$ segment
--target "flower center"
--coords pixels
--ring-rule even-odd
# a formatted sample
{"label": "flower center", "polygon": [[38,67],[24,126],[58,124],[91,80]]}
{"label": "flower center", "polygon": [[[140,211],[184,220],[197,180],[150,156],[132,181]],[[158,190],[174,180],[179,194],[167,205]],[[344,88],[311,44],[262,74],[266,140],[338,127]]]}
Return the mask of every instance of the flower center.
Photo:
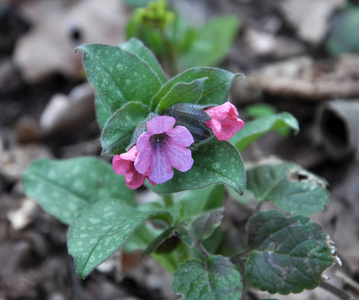
{"label": "flower center", "polygon": [[167,136],[167,134],[163,133],[159,134],[155,134],[151,136],[151,143],[152,145],[157,144],[161,144],[163,140],[164,141]]}

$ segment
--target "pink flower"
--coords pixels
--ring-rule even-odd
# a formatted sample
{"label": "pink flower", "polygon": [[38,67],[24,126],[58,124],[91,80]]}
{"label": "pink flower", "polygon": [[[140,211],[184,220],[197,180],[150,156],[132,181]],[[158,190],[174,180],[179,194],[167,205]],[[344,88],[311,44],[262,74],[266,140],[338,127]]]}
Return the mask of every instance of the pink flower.
{"label": "pink flower", "polygon": [[[132,189],[136,189],[140,187],[144,182],[147,177],[145,174],[140,174],[134,167],[134,162],[137,156],[138,152],[136,146],[132,146],[128,152],[118,155],[114,155],[112,163],[115,173],[125,176],[126,185]],[[151,181],[149,182],[154,185],[156,185]]]}
{"label": "pink flower", "polygon": [[229,102],[227,102],[219,106],[209,108],[205,110],[211,117],[210,121],[203,123],[212,130],[214,134],[218,139],[218,140],[225,141],[229,140],[235,133],[243,128],[244,124],[242,120],[238,118],[238,112],[235,106]]}
{"label": "pink flower", "polygon": [[148,174],[149,179],[158,184],[163,183],[171,179],[174,174],[172,167],[173,167],[182,172],[188,171],[193,166],[193,161],[190,150],[186,148],[190,146],[195,141],[187,128],[180,126],[173,127],[176,121],[173,117],[165,116],[159,116],[152,119],[146,123],[148,131],[143,133],[139,138],[136,145],[138,151],[138,155],[135,160],[134,167],[141,174]]}

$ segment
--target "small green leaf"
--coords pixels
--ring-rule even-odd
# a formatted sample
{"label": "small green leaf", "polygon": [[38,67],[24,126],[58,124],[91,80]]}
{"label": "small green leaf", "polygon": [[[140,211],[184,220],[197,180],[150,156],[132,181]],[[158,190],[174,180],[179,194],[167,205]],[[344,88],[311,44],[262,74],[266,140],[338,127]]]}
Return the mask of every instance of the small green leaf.
{"label": "small green leaf", "polygon": [[298,122],[291,114],[287,113],[280,113],[280,114],[263,117],[250,122],[247,122],[244,127],[231,138],[230,142],[240,151],[242,151],[246,148],[253,142],[265,134],[272,130],[281,128],[286,127],[294,129],[295,133],[299,132],[299,127]]}
{"label": "small green leaf", "polygon": [[152,103],[152,111],[156,108],[163,97],[168,94],[171,89],[178,83],[190,83],[198,79],[209,77],[203,84],[203,93],[201,98],[194,104],[205,105],[211,105],[209,104],[218,105],[223,104],[227,99],[228,95],[228,91],[231,85],[234,78],[239,75],[221,69],[213,68],[204,68],[196,68],[190,69],[181,73],[174,77],[164,85],[161,89],[154,97]]}
{"label": "small green leaf", "polygon": [[192,248],[193,242],[201,242],[210,237],[213,233],[216,228],[219,227],[222,221],[223,217],[224,208],[223,207],[210,211],[205,212],[199,217],[190,219],[182,223],[179,229],[179,238],[185,243]]}
{"label": "small green leaf", "polygon": [[239,193],[242,194],[244,191],[246,183],[246,177],[243,162],[239,153],[229,142],[220,141],[215,138],[212,138],[202,143],[192,150],[192,156],[194,160],[194,164],[190,170],[184,173],[175,170],[174,178],[162,184],[150,188],[160,194],[164,194],[188,190],[199,189],[207,186],[211,184],[222,183],[231,187]]}
{"label": "small green leaf", "polygon": [[161,82],[163,84],[167,82],[167,79],[162,69],[153,53],[139,40],[135,38],[131,38],[130,40],[125,43],[119,45],[120,48],[136,55],[141,59],[148,64],[157,75]]}
{"label": "small green leaf", "polygon": [[272,293],[278,293],[286,295],[290,293],[299,293],[306,289],[313,289],[318,286],[322,279],[321,275],[327,269],[333,265],[334,261],[331,249],[327,243],[327,238],[322,229],[318,224],[311,222],[309,218],[302,216],[294,216],[287,219],[282,213],[275,211],[264,211],[252,216],[247,225],[248,239],[248,244],[253,250],[248,259],[246,265],[246,275],[250,284],[262,290]]}
{"label": "small green leaf", "polygon": [[107,199],[98,202],[90,206],[83,211],[70,226],[68,234],[68,249],[70,254],[74,257],[75,261],[76,272],[81,278],[85,278],[94,268],[105,260],[126,242],[136,229],[149,217],[158,213],[163,213],[163,211],[142,212],[118,200],[112,199]]}
{"label": "small green leaf", "polygon": [[[208,77],[197,79],[189,83],[180,82],[174,85],[169,91],[160,101],[155,111],[160,112],[176,104],[183,103],[195,103],[201,98],[203,91],[203,86],[204,82]],[[158,100],[153,100],[156,101]]]}
{"label": "small green leaf", "polygon": [[76,48],[84,51],[83,62],[89,81],[95,88],[108,112],[112,114],[129,102],[134,101],[140,102],[149,107],[152,97],[159,91],[162,85],[161,80],[153,69],[146,62],[136,55],[130,52],[115,46],[91,44],[85,44]]}
{"label": "small green leaf", "polygon": [[149,115],[149,111],[147,107],[141,103],[135,102],[131,102],[126,105],[120,109],[110,118],[106,124],[101,137],[101,143],[103,150],[103,152],[113,154],[118,154],[126,152],[127,147],[130,143],[133,135],[138,125],[146,119]]}
{"label": "small green leaf", "polygon": [[94,157],[81,157],[79,158],[64,160],[39,160],[32,163],[23,176],[23,182],[26,195],[36,200],[44,210],[53,215],[63,222],[67,224],[71,223],[78,214],[81,211],[90,204],[94,203],[102,199],[111,197],[119,199],[131,205],[135,205],[134,192],[126,186],[124,178],[115,174],[112,168],[109,164]]}
{"label": "small green leaf", "polygon": [[239,299],[242,288],[241,278],[240,274],[228,258],[220,256],[211,256],[203,262],[195,260],[189,260],[180,265],[174,274],[174,279],[172,285],[172,289],[177,293],[181,293],[186,300],[205,300],[228,299]]}
{"label": "small green leaf", "polygon": [[101,131],[103,130],[108,120],[110,119],[111,115],[107,110],[100,98],[97,92],[95,95],[95,101],[96,117]]}
{"label": "small green leaf", "polygon": [[225,16],[212,18],[210,21],[205,24],[203,28],[199,29],[195,40],[187,50],[180,58],[180,64],[184,70],[185,68],[215,65],[223,59],[229,52],[240,24],[238,16],[231,16],[227,15]]}
{"label": "small green leaf", "polygon": [[244,110],[246,115],[252,119],[256,119],[259,118],[273,115],[277,114],[277,111],[274,106],[264,103],[258,103],[260,104],[255,104],[245,107],[245,109]]}
{"label": "small green leaf", "polygon": [[248,183],[247,188],[253,192],[258,201],[270,201],[285,211],[300,214],[309,215],[322,210],[329,201],[329,194],[326,188],[327,183],[322,179],[309,172],[295,164],[291,163],[280,163],[276,164],[268,164],[252,168],[247,171],[247,175]]}
{"label": "small green leaf", "polygon": [[194,220],[192,224],[191,225],[191,230],[193,234],[193,237],[197,240],[202,241],[208,238],[221,223],[223,218],[224,209],[223,207],[218,209],[206,212],[200,217]]}

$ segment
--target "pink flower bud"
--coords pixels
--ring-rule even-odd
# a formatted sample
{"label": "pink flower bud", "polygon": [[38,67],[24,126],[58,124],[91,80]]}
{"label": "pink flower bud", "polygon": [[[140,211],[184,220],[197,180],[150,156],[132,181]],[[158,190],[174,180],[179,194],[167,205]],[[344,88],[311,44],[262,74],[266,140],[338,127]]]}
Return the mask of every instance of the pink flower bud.
{"label": "pink flower bud", "polygon": [[209,108],[205,110],[211,118],[210,120],[204,123],[208,127],[212,130],[215,136],[221,141],[226,141],[230,139],[236,132],[242,129],[244,125],[244,121],[238,118],[238,112],[235,106],[229,102],[227,102],[221,105]]}

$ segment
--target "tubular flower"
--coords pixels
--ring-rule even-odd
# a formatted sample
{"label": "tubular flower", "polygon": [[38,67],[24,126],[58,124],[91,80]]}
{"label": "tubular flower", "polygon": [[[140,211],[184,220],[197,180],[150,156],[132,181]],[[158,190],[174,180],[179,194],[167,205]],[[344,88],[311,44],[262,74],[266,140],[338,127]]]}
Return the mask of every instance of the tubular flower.
{"label": "tubular flower", "polygon": [[190,150],[186,148],[190,146],[195,141],[187,128],[180,126],[173,127],[177,121],[173,117],[165,116],[159,116],[152,119],[146,123],[148,131],[143,133],[138,139],[136,144],[138,153],[134,163],[135,169],[141,174],[148,174],[149,179],[158,184],[163,183],[171,179],[174,174],[172,167],[173,167],[182,172],[188,171],[193,166],[193,161]]}
{"label": "tubular flower", "polygon": [[[138,154],[136,146],[132,146],[128,152],[118,155],[114,155],[112,163],[115,173],[125,176],[126,185],[132,189],[136,189],[140,187],[144,182],[147,177],[145,174],[140,174],[134,167],[134,162]],[[156,185],[151,180],[150,181],[151,184]]]}
{"label": "tubular flower", "polygon": [[236,132],[242,129],[244,125],[244,121],[238,118],[238,112],[235,106],[229,102],[227,102],[219,106],[209,108],[205,110],[209,115],[211,119],[204,123],[208,127],[212,130],[215,136],[221,141],[226,141],[230,139]]}

